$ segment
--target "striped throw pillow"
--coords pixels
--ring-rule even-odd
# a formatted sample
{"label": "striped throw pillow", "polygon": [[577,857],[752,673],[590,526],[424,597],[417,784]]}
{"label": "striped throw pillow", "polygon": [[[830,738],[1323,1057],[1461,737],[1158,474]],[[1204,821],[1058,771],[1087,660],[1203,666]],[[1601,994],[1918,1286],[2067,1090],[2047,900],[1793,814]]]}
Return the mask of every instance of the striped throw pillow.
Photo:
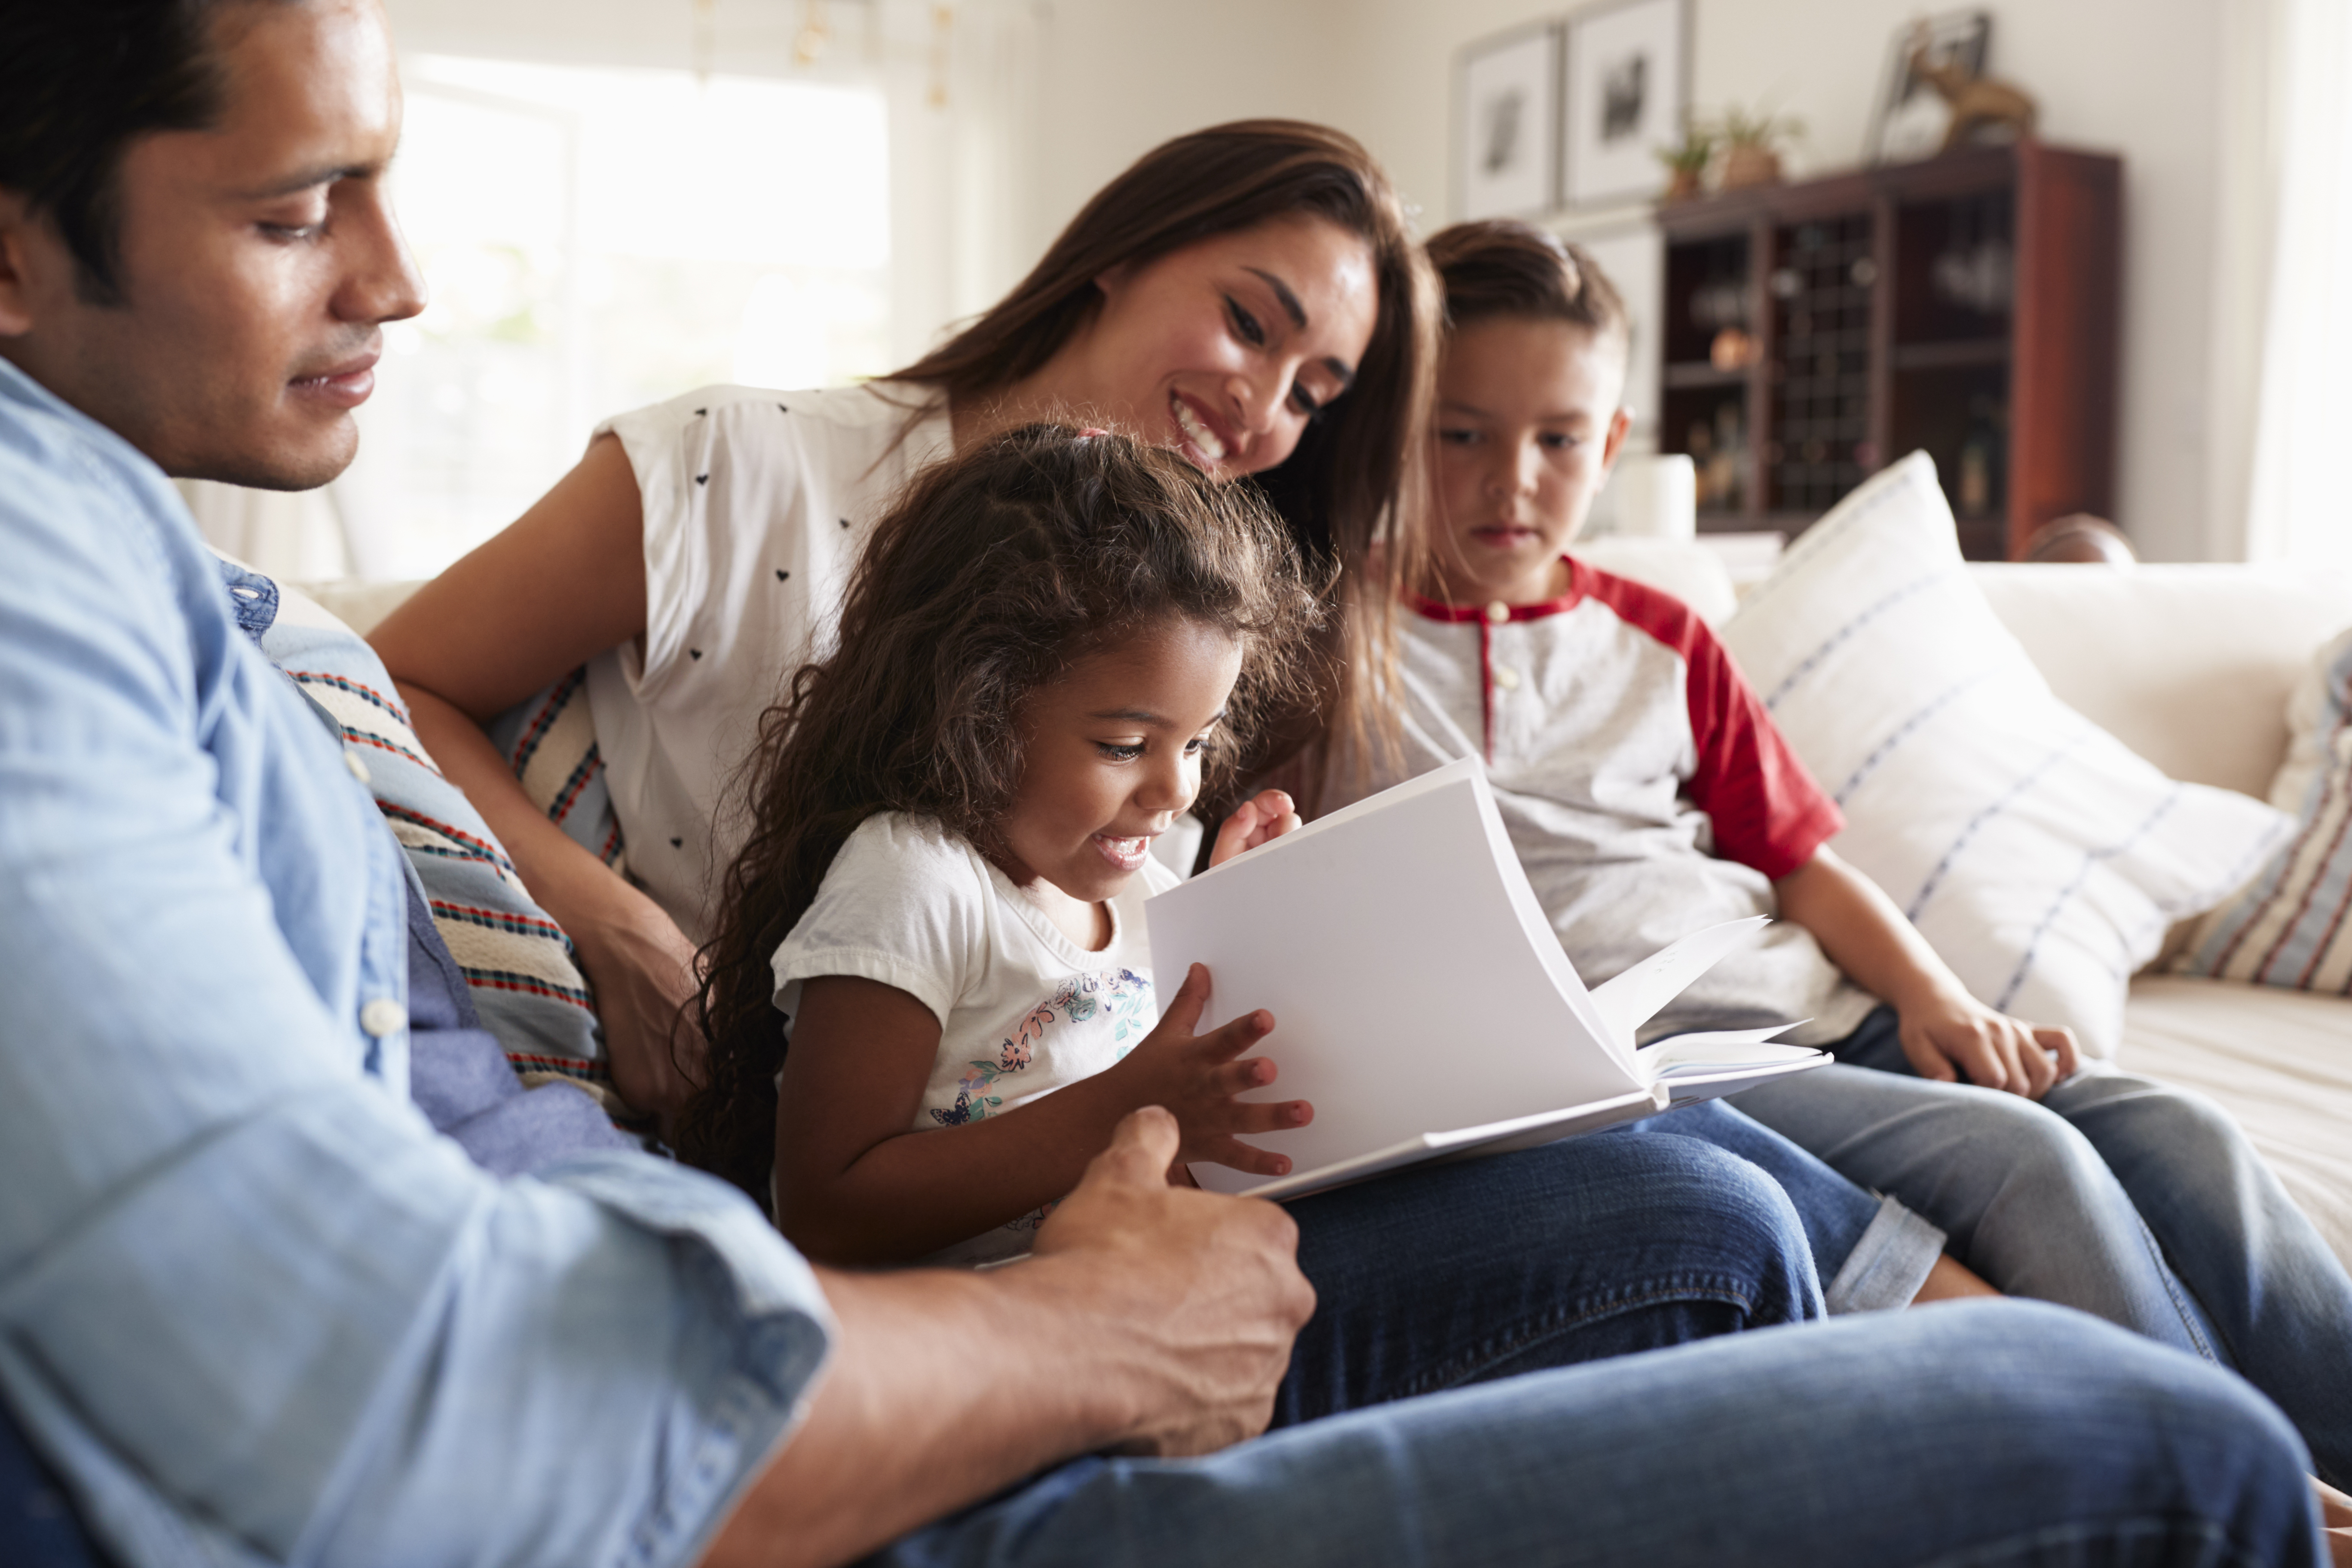
{"label": "striped throw pillow", "polygon": [[260,638],[262,649],[342,731],[347,744],[364,759],[371,791],[421,880],[437,931],[467,980],[476,1011],[527,1086],[561,1079],[580,1085],[618,1117],[629,1110],[613,1092],[593,1001],[567,935],[533,900],[502,847],[459,790],[443,775],[415,736],[408,715],[374,651],[355,633],[298,590],[280,584],[278,613]]}
{"label": "striped throw pillow", "polygon": [[2208,910],[2243,882],[2287,834],[2292,818],[2244,795],[2173,780],[2057,698],[1967,574],[1932,461],[1916,453],[1871,479],[1803,535],[1723,628],[1722,637],[1802,761],[1838,802],[1848,822],[1832,847],[1882,886],[1979,1000],[2022,1018],[2073,1027],[2094,1055],[2111,1055],[2119,1040],[2127,978],[2155,957],[2168,925]]}
{"label": "striped throw pillow", "polygon": [[2203,920],[2172,966],[2174,973],[2352,995],[2352,629],[2323,647],[2318,658],[2318,700],[2306,733],[2298,737],[2297,755],[2308,759],[2299,819],[2293,835],[2244,888]]}

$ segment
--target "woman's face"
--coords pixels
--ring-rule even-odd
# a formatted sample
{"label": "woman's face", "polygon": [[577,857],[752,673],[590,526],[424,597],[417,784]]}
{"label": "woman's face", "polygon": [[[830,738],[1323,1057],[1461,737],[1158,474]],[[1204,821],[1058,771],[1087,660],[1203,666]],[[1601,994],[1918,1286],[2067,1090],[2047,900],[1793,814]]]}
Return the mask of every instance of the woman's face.
{"label": "woman's face", "polygon": [[1121,266],[1097,279],[1104,304],[1090,324],[1049,362],[1032,390],[1075,412],[1118,426],[1147,441],[1177,448],[1203,471],[1224,479],[1273,468],[1290,455],[1310,418],[1346,392],[1371,340],[1378,304],[1373,257],[1366,242],[1325,219],[1298,216],[1206,239],[1141,265]]}

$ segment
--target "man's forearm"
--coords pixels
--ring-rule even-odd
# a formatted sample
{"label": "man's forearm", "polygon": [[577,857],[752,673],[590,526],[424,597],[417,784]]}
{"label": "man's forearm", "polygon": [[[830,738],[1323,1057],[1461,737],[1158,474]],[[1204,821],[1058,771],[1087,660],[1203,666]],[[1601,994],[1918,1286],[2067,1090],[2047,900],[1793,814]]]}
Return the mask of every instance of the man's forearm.
{"label": "man's forearm", "polygon": [[1029,1261],[984,1273],[919,1271],[883,1276],[827,1273],[822,1279],[841,1326],[835,1356],[804,1424],[745,1493],[705,1559],[716,1568],[842,1563],[1057,1460],[1104,1447],[1175,1455],[1208,1452],[1263,1430],[1297,1332],[1313,1310],[1314,1295],[1295,1265],[1296,1226],[1275,1205],[1167,1186],[1165,1173],[1179,1147],[1176,1120],[1156,1106],[1130,1114],[1039,1233]]}
{"label": "man's forearm", "polygon": [[1113,1380],[1089,1374],[1089,1353],[1110,1326],[1075,1312],[1050,1258],[992,1271],[917,1270],[882,1276],[820,1271],[841,1327],[834,1355],[803,1426],[747,1492],[704,1560],[709,1568],[810,1568],[845,1562],[1061,1458],[1113,1442],[1123,1428]]}

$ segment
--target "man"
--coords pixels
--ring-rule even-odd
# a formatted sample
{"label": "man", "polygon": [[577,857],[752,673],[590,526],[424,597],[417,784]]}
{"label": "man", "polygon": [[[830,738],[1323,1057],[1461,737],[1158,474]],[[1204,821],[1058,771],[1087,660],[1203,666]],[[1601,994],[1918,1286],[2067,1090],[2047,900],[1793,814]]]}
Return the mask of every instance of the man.
{"label": "man", "polygon": [[165,474],[289,487],[323,482],[348,462],[383,321],[415,313],[422,293],[382,190],[400,113],[389,42],[373,0],[4,0],[0,13],[0,1558],[79,1552],[78,1522],[118,1562],[839,1563],[878,1549],[900,1563],[1298,1562],[1997,1562],[2167,1535],[2216,1557],[2310,1563],[2320,1547],[2293,1433],[2230,1377],[2066,1314],[2009,1305],[1758,1334],[1408,1401],[1255,1438],[1311,1303],[1279,1209],[1165,1186],[1174,1125],[1153,1110],[1129,1118],[1023,1264],[989,1273],[815,1274],[730,1189],[584,1135],[509,1180],[436,1134],[407,1094],[434,949],[411,919],[402,862],[347,754],[252,647]]}

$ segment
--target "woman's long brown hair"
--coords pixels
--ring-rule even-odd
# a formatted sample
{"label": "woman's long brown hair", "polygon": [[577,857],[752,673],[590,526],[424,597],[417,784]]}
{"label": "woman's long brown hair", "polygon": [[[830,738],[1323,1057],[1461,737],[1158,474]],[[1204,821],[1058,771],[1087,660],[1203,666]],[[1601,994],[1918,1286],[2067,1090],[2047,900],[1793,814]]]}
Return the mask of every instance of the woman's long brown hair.
{"label": "woman's long brown hair", "polygon": [[683,1157],[739,1184],[765,1207],[786,1019],[775,1009],[772,956],[814,900],[834,858],[859,823],[883,811],[919,814],[1000,858],[1000,824],[1022,780],[1019,712],[1025,700],[1090,654],[1177,617],[1225,632],[1241,645],[1244,662],[1224,721],[1204,749],[1203,786],[1223,785],[1264,715],[1297,706],[1303,647],[1320,620],[1320,595],[1306,582],[1284,527],[1250,487],[1216,484],[1176,455],[1119,437],[1033,425],[925,469],[878,525],[851,580],[834,656],[799,669],[763,721],[743,779],[751,832],[718,889],[719,918],[696,1007],[709,1047],[709,1082],[687,1106],[677,1137]]}
{"label": "woman's long brown hair", "polygon": [[1307,755],[1284,776],[1311,810],[1328,741],[1361,741],[1382,725],[1370,706],[1381,684],[1362,679],[1366,668],[1393,663],[1393,608],[1401,584],[1419,578],[1425,545],[1421,531],[1426,424],[1433,382],[1439,307],[1433,276],[1393,187],[1362,145],[1339,132],[1304,121],[1257,120],[1226,123],[1174,139],[1150,152],[1091,198],[1018,287],[948,342],[888,379],[934,386],[957,404],[980,405],[1043,367],[1092,316],[1102,299],[1094,280],[1113,268],[1149,262],[1193,243],[1286,217],[1318,216],[1361,239],[1370,250],[1378,296],[1374,330],[1352,385],[1305,435],[1291,458],[1256,479],[1302,551],[1339,568],[1331,579],[1344,612],[1328,619],[1309,702],[1270,719],[1244,772],[1259,774],[1306,748]]}

